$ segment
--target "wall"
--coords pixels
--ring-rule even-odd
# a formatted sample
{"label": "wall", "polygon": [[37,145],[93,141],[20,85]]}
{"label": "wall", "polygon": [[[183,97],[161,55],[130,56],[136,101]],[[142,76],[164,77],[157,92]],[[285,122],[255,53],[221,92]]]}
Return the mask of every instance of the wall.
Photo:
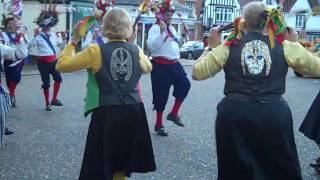
{"label": "wall", "polygon": [[[23,14],[22,19],[24,26],[26,26],[28,30],[27,34],[29,38],[32,37],[33,37],[33,31],[37,26],[33,21],[37,18],[41,11],[43,7],[39,2],[23,2]],[[59,12],[63,12],[62,13],[59,17],[59,24],[52,29],[54,31],[65,31],[66,27],[66,18],[65,9],[66,9],[64,5],[59,5],[57,8]],[[2,7],[2,3],[0,3],[1,8]]]}

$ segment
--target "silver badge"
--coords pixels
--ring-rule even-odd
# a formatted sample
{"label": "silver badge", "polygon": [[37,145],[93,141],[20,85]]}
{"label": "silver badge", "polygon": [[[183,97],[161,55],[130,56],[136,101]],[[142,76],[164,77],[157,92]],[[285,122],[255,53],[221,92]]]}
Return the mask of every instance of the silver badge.
{"label": "silver badge", "polygon": [[242,50],[241,57],[241,62],[243,73],[246,74],[246,70],[248,70],[250,74],[255,75],[257,75],[261,73],[264,69],[266,66],[266,74],[264,75],[268,76],[270,72],[271,66],[272,63],[269,49],[267,44],[264,42],[260,40],[252,40],[254,41],[247,42]]}
{"label": "silver badge", "polygon": [[131,79],[133,70],[133,63],[132,58],[130,52],[126,49],[122,48],[118,48],[114,50],[111,56],[111,64],[110,71],[113,79],[116,80],[123,80],[127,81]]}

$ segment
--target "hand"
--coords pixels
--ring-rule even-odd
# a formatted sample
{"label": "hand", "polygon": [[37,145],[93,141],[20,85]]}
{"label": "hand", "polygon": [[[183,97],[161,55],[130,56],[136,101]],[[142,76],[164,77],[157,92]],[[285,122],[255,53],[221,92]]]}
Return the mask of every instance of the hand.
{"label": "hand", "polygon": [[100,28],[94,28],[93,36],[93,40],[95,40],[99,37],[100,37],[102,33]]}
{"label": "hand", "polygon": [[40,28],[35,28],[34,31],[34,37],[38,36],[40,33]]}
{"label": "hand", "polygon": [[75,27],[73,34],[73,36],[71,40],[71,41],[73,44],[77,44],[81,41],[82,37],[79,32],[80,26],[81,28],[81,24],[82,23],[78,22]]}
{"label": "hand", "polygon": [[132,34],[128,39],[128,42],[134,42],[137,36],[137,32],[135,28]]}
{"label": "hand", "polygon": [[292,42],[294,42],[298,41],[298,34],[295,30],[295,29],[291,27],[287,27],[287,30],[286,39]]}
{"label": "hand", "polygon": [[208,35],[208,44],[209,48],[214,48],[221,44],[221,32],[219,32],[219,28],[220,28],[218,25],[217,27],[211,28]]}
{"label": "hand", "polygon": [[61,34],[62,40],[66,40],[67,38],[66,39],[67,35],[67,32],[61,32]]}
{"label": "hand", "polygon": [[163,33],[167,27],[166,23],[164,21],[160,21],[159,25],[160,27],[160,33],[163,34]]}

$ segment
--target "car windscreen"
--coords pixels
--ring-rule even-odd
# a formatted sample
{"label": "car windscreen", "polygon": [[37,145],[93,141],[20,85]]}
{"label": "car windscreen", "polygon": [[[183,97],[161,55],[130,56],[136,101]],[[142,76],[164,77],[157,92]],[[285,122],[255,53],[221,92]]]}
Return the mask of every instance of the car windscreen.
{"label": "car windscreen", "polygon": [[192,46],[197,42],[193,41],[189,41],[185,43],[184,43],[182,47],[190,47]]}

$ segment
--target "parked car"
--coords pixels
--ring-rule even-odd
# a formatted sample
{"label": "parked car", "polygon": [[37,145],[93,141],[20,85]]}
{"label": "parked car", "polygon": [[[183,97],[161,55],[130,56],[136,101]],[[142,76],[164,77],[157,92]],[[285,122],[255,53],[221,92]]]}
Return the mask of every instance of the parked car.
{"label": "parked car", "polygon": [[192,59],[196,59],[200,57],[204,50],[204,43],[201,41],[189,41],[185,43],[184,43],[180,49],[180,57],[183,58]]}

